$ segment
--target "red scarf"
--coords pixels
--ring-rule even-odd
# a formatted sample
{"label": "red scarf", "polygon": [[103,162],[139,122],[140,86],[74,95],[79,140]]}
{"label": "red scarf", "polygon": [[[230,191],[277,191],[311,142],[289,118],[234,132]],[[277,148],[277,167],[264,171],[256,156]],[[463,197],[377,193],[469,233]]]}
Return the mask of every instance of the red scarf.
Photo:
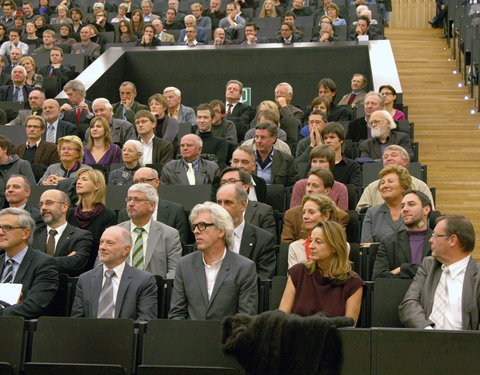
{"label": "red scarf", "polygon": [[310,261],[311,260],[310,255],[310,251],[309,247],[311,242],[311,238],[309,235],[305,241],[304,245],[305,249],[306,256],[308,261]]}

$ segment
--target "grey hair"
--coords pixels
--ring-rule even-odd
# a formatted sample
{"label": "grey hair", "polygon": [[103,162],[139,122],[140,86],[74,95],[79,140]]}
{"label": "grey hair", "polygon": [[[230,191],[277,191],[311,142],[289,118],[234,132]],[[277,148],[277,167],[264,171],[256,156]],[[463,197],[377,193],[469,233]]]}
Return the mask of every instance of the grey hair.
{"label": "grey hair", "polygon": [[379,93],[374,91],[371,91],[367,93],[364,99],[364,101],[370,96],[376,96],[380,99],[380,103],[381,103],[383,107],[384,103],[384,99],[383,95]]}
{"label": "grey hair", "polygon": [[148,0],[143,0],[141,3],[141,5],[148,3],[152,6],[153,6],[153,5],[152,1]]}
{"label": "grey hair", "polygon": [[104,9],[104,4],[99,2],[95,2],[97,3],[94,3],[92,9],[99,8]]}
{"label": "grey hair", "polygon": [[86,94],[86,90],[84,85],[81,81],[77,80],[72,80],[68,82],[67,82],[64,87],[64,91],[68,90],[69,89],[73,90],[75,92],[79,92],[85,99]]}
{"label": "grey hair", "polygon": [[134,83],[129,81],[125,81],[121,83],[120,88],[124,87],[128,85],[130,85],[133,89],[134,92],[137,93],[137,89]]}
{"label": "grey hair", "polygon": [[25,175],[17,174],[13,174],[12,176],[11,174],[7,181],[7,182],[12,178],[22,178],[23,182],[24,188],[28,190],[31,190],[31,185],[29,181],[28,180]]}
{"label": "grey hair", "polygon": [[22,65],[18,65],[13,68],[11,74],[13,78],[13,74],[14,70],[21,70],[25,77],[25,80],[27,76],[27,72],[25,68],[25,67],[22,66]]}
{"label": "grey hair", "polygon": [[198,135],[189,133],[189,134],[184,135],[181,139],[181,141],[187,136],[194,136],[195,141],[196,139],[197,144],[199,147],[203,147],[203,142],[202,140]]}
{"label": "grey hair", "polygon": [[143,159],[143,147],[140,141],[136,140],[128,140],[124,143],[123,147],[124,146],[130,143],[133,144],[138,153],[140,153],[139,164],[141,167],[145,166]]}
{"label": "grey hair", "polygon": [[381,113],[384,115],[385,119],[389,124],[390,126],[390,130],[396,129],[397,126],[391,115],[388,111],[384,110],[379,110],[372,113]]}
{"label": "grey hair", "polygon": [[117,7],[119,8],[123,8],[128,10],[128,5],[126,3],[122,3]]}
{"label": "grey hair", "polygon": [[158,194],[155,188],[152,186],[148,184],[144,183],[138,183],[133,185],[128,189],[128,193],[136,191],[139,192],[145,193],[146,197],[147,200],[151,203],[155,203],[155,205],[157,205],[159,200]]}
{"label": "grey hair", "polygon": [[194,16],[190,14],[190,15],[185,16],[184,21],[186,21],[188,19],[193,19],[193,20],[195,23],[196,25],[196,20],[195,16]]}
{"label": "grey hair", "polygon": [[210,212],[211,214],[212,222],[216,228],[221,230],[225,230],[225,234],[224,239],[226,248],[230,250],[233,246],[233,237],[234,227],[233,220],[228,211],[216,203],[211,202],[207,201],[202,204],[197,204],[192,210],[189,218],[191,225],[195,221],[198,215],[203,212]]}
{"label": "grey hair", "polygon": [[5,208],[0,211],[0,217],[7,215],[13,215],[18,216],[18,225],[25,228],[29,229],[28,244],[31,244],[31,239],[33,238],[33,234],[35,227],[35,222],[31,216],[26,210],[20,208],[16,208],[10,207],[12,208]]}
{"label": "grey hair", "polygon": [[407,151],[402,147],[398,145],[390,145],[386,147],[384,151],[385,152],[389,150],[393,150],[398,151],[400,152],[403,159],[408,163],[410,160],[410,158]]}
{"label": "grey hair", "polygon": [[284,82],[277,84],[277,86],[275,87],[275,91],[278,87],[282,86],[286,86],[288,90],[288,93],[292,95],[293,95],[293,88],[290,84],[286,82]]}
{"label": "grey hair", "polygon": [[163,94],[167,93],[168,92],[173,91],[176,96],[181,97],[181,92],[178,88],[171,86],[172,87],[167,87],[163,90]]}
{"label": "grey hair", "polygon": [[92,108],[95,107],[96,104],[104,104],[106,108],[110,110],[111,112],[113,109],[113,107],[108,99],[104,98],[96,98],[92,103]]}

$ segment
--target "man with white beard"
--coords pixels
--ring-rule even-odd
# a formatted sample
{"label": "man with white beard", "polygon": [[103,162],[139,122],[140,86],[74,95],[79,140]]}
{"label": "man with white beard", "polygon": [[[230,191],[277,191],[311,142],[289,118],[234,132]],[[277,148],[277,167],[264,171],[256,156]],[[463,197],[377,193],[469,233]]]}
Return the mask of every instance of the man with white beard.
{"label": "man with white beard", "polygon": [[381,160],[384,151],[387,146],[395,144],[404,148],[412,161],[413,155],[413,151],[410,139],[408,138],[408,134],[401,132],[391,131],[396,128],[396,124],[388,111],[383,110],[379,110],[372,113],[367,124],[371,129],[372,138],[371,138],[360,143],[360,158],[370,158],[374,160]]}

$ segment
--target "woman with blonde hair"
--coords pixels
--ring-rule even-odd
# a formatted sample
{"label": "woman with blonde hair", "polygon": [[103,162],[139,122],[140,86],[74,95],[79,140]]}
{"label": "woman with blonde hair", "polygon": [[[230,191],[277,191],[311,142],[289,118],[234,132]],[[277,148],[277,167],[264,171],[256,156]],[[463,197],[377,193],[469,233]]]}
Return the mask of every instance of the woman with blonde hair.
{"label": "woman with blonde hair", "polygon": [[304,263],[298,263],[289,269],[289,276],[279,309],[287,313],[292,313],[304,316],[309,316],[323,311],[331,316],[344,316],[353,318],[355,326],[360,312],[363,290],[363,281],[352,269],[349,259],[345,232],[340,224],[332,221],[321,222],[312,230],[309,248],[311,261]]}
{"label": "woman with blonde hair", "polygon": [[110,132],[110,127],[107,120],[103,117],[98,116],[93,118],[90,122],[89,132],[90,138],[88,144],[84,148],[83,164],[100,164],[107,167],[114,163],[120,163],[122,152],[119,146],[113,143]]}
{"label": "woman with blonde hair", "polygon": [[280,16],[277,13],[273,0],[265,0],[262,6],[262,8],[259,15],[259,18],[267,18],[276,17]]}
{"label": "woman with blonde hair", "polygon": [[25,69],[27,73],[26,84],[27,85],[36,88],[40,88],[40,90],[43,86],[43,76],[39,74],[36,73],[36,69],[37,69],[35,61],[31,56],[25,56],[20,59],[20,65],[22,65]]}

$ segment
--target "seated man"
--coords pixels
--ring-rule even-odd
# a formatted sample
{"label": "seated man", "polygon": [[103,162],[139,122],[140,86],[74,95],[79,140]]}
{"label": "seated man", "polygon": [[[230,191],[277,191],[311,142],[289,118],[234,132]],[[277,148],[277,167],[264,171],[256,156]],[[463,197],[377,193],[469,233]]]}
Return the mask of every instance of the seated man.
{"label": "seated man", "polygon": [[40,212],[45,223],[46,227],[36,229],[34,233],[33,243],[33,247],[53,257],[60,273],[65,273],[73,277],[85,272],[90,255],[93,239],[91,232],[72,226],[67,222],[66,217],[70,205],[70,201],[68,197],[64,192],[54,189],[44,191],[40,198],[39,204]]}
{"label": "seated man", "polygon": [[327,115],[323,112],[319,110],[315,110],[310,113],[308,120],[308,124],[309,136],[305,138],[300,140],[297,145],[295,159],[295,165],[298,166],[298,163],[308,163],[310,154],[313,148],[323,144],[323,140],[321,136],[322,131],[327,124]]}
{"label": "seated man", "polygon": [[182,137],[180,144],[180,151],[181,159],[169,161],[163,168],[161,174],[161,183],[172,185],[194,185],[211,184],[217,174],[219,169],[218,165],[214,162],[202,159],[200,155],[202,152],[202,139],[198,136],[194,134],[188,134]]}
{"label": "seated man", "polygon": [[161,18],[157,15],[152,13],[153,9],[153,2],[149,0],[142,0],[140,6],[141,6],[143,21],[146,23],[151,23],[153,20]]}
{"label": "seated man", "polygon": [[293,97],[293,88],[288,82],[280,82],[276,87],[274,92],[275,102],[277,104],[280,114],[280,126],[287,134],[287,142],[292,148],[292,145],[296,145],[298,137],[298,130],[304,119],[304,114],[302,110],[296,107],[291,104]]}
{"label": "seated man", "polygon": [[213,107],[214,113],[214,117],[212,121],[212,133],[214,136],[223,138],[233,145],[235,145],[238,143],[237,138],[237,133],[236,128],[234,122],[225,118],[226,112],[226,108],[224,103],[221,100],[215,99],[208,104]]}
{"label": "seated man", "polygon": [[45,100],[45,95],[43,91],[35,89],[29,93],[28,98],[30,109],[24,109],[20,110],[18,116],[7,125],[17,126],[18,125],[26,125],[26,119],[31,115],[42,115],[42,107]]}
{"label": "seated man", "polygon": [[33,207],[27,203],[31,192],[31,187],[30,183],[26,177],[22,175],[11,175],[9,179],[6,181],[5,192],[5,197],[9,207],[23,209],[29,213],[31,217],[35,220],[35,227],[37,228],[45,226],[40,212],[37,208]]}
{"label": "seated man", "polygon": [[42,108],[42,114],[46,121],[46,132],[41,136],[48,142],[57,143],[59,139],[65,136],[70,135],[78,135],[77,127],[73,124],[63,120],[60,120],[60,107],[58,102],[54,99],[48,99],[44,101]]}
{"label": "seated man", "polygon": [[191,6],[191,12],[194,17],[195,17],[197,26],[211,30],[212,30],[212,23],[210,18],[205,16],[204,18],[202,15],[203,9],[203,5],[199,3],[193,3]]}
{"label": "seated man", "polygon": [[386,147],[390,145],[399,145],[407,151],[411,161],[413,158],[413,150],[411,144],[411,142],[406,133],[393,131],[397,126],[389,112],[384,110],[373,112],[369,120],[368,125],[371,129],[372,138],[362,141],[359,146],[360,150],[360,158],[366,158],[376,160],[381,160],[383,157],[383,152]]}
{"label": "seated man", "polygon": [[12,84],[3,86],[0,87],[0,101],[21,102],[28,102],[29,93],[33,90],[33,87],[26,85],[27,72],[23,66],[19,65],[13,68],[11,74],[11,78]]}
{"label": "seated man", "polygon": [[281,35],[276,37],[274,40],[274,42],[282,43],[287,45],[300,42],[303,42],[303,38],[301,37],[297,34],[296,35],[294,27],[291,23],[285,22],[284,21],[281,25],[280,30]]}
{"label": "seated man", "polygon": [[351,111],[347,108],[343,106],[336,105],[334,102],[336,97],[337,92],[337,88],[336,84],[332,79],[328,78],[322,78],[317,85],[318,96],[327,99],[330,103],[330,111],[328,115],[328,122],[336,121],[335,122],[347,121],[351,121]]}
{"label": "seated man", "polygon": [[[11,49],[9,56],[9,64],[3,66],[3,72],[4,74],[9,76],[11,73],[14,67],[20,64],[20,61],[23,56],[22,50],[19,48],[15,47]],[[0,28],[1,30],[1,25]]]}
{"label": "seated man", "polygon": [[208,44],[215,45],[228,45],[233,43],[230,39],[226,39],[226,33],[224,29],[219,27],[220,28],[216,28],[213,35],[213,40]]}
{"label": "seated man", "polygon": [[399,316],[402,323],[406,328],[428,329],[479,330],[480,272],[480,266],[473,258],[471,254],[475,246],[475,232],[472,224],[469,219],[462,215],[446,215],[439,218],[430,239],[432,256],[425,257],[417,272],[413,281],[399,307]]}
{"label": "seated man", "polygon": [[304,0],[293,0],[292,4],[292,8],[291,10],[297,17],[300,16],[308,16],[312,15],[313,12],[312,12],[311,8],[307,7],[304,6]]}
{"label": "seated man", "polygon": [[182,98],[180,90],[175,87],[168,87],[163,90],[163,94],[167,100],[168,104],[168,113],[169,117],[173,117],[177,120],[179,124],[185,123],[189,123],[193,126],[196,122],[196,118],[195,113],[193,109],[182,104],[181,103]]}
{"label": "seated man", "polygon": [[358,118],[350,122],[349,123],[348,130],[346,138],[352,140],[352,142],[359,142],[363,140],[371,138],[371,128],[367,126],[369,120],[372,113],[376,111],[384,109],[384,99],[382,94],[372,91],[368,92],[364,99],[364,105],[365,117]]}
{"label": "seated man", "polygon": [[174,156],[172,143],[156,136],[154,133],[155,128],[157,124],[155,116],[149,111],[145,110],[141,110],[136,113],[135,118],[136,129],[139,136],[139,139],[143,147],[143,160],[144,164],[164,164],[172,160]]}
{"label": "seated man", "polygon": [[53,258],[29,246],[29,242],[35,227],[35,223],[28,212],[19,208],[7,208],[0,211],[0,225],[2,229],[0,235],[0,246],[4,252],[0,257],[0,271],[1,283],[15,283],[22,284],[22,294],[19,303],[9,305],[0,301],[0,316],[19,316],[25,319],[37,319],[41,316],[53,313],[51,303],[57,292],[59,285],[59,275]]}
{"label": "seated man", "polygon": [[247,205],[248,199],[247,192],[242,188],[234,184],[226,184],[221,186],[217,192],[216,197],[217,203],[227,210],[232,218],[234,226],[233,245],[231,251],[244,256],[255,262],[258,276],[261,280],[272,279],[275,273],[276,261],[275,248],[275,237],[266,231],[254,225],[250,224],[245,220],[244,215]]}
{"label": "seated man", "polygon": [[244,146],[240,146],[232,153],[231,167],[238,168],[243,170],[247,172],[250,176],[250,181],[245,183],[249,184],[248,189],[248,197],[249,201],[256,201],[266,203],[266,183],[264,179],[258,176],[254,173],[256,170],[256,156],[254,151],[250,147]]}
{"label": "seated man", "polygon": [[18,48],[22,51],[22,55],[28,55],[28,45],[20,41],[20,36],[21,30],[14,27],[8,31],[9,41],[3,42],[0,48],[0,54],[6,57],[10,55],[11,50],[14,48]]}
{"label": "seated man", "polygon": [[222,20],[226,15],[226,13],[220,9],[221,5],[221,1],[219,0],[210,0],[210,5],[209,9],[204,10],[202,15],[208,17],[211,21],[212,29],[214,29],[218,27],[220,20]]}
{"label": "seated man", "polygon": [[227,162],[228,150],[228,142],[223,138],[217,137],[212,134],[212,121],[215,115],[213,107],[208,104],[200,104],[197,108],[197,124],[195,133],[202,139],[203,146],[202,151],[203,154],[214,154],[220,162],[225,163]]}
{"label": "seated man", "polygon": [[157,38],[160,42],[169,44],[173,44],[175,41],[174,36],[164,31],[164,28],[163,23],[161,19],[157,19],[152,21],[152,26],[154,27],[155,33],[155,38]]}
{"label": "seated man", "polygon": [[13,149],[13,153],[17,155],[22,159],[26,160],[31,164],[40,164],[46,166],[60,162],[57,146],[55,143],[45,141],[42,137],[46,129],[46,123],[44,118],[40,116],[32,115],[27,118],[25,128],[27,135],[27,139],[26,143],[19,144]]}
{"label": "seated man", "polygon": [[60,107],[61,115],[63,120],[74,124],[85,123],[89,123],[94,116],[94,114],[91,108],[92,102],[86,99],[86,89],[82,82],[78,80],[71,80],[63,87],[70,103],[65,103]]}
{"label": "seated man", "polygon": [[365,89],[367,85],[367,81],[366,77],[362,74],[355,73],[351,80],[351,89],[352,89],[351,93],[343,96],[338,105],[351,105],[353,108],[358,103],[362,103],[364,99],[366,94]]}
{"label": "seated man", "polygon": [[231,40],[238,38],[238,33],[241,28],[243,28],[246,23],[245,19],[240,16],[240,4],[234,1],[228,3],[226,10],[227,16],[219,21],[219,27],[224,29]]}
{"label": "seated man", "polygon": [[179,44],[181,44],[181,42],[187,42],[187,37],[186,33],[188,27],[193,27],[195,28],[197,32],[196,39],[203,44],[207,44],[206,43],[208,39],[208,35],[207,34],[211,33],[211,29],[206,29],[198,25],[197,25],[195,16],[191,15],[187,15],[184,19],[185,28],[181,30],[180,30],[178,38]]}
{"label": "seated man", "polygon": [[274,149],[274,144],[277,138],[277,127],[272,122],[265,122],[257,124],[255,136],[256,154],[257,175],[265,180],[266,184],[280,184],[285,186],[289,186],[293,185],[296,179],[295,175],[296,173],[293,164],[293,157],[280,151]]}
{"label": "seated man", "polygon": [[151,274],[131,266],[125,262],[132,248],[132,240],[128,230],[117,226],[112,226],[105,230],[100,240],[99,258],[103,265],[85,273],[80,276],[76,288],[75,297],[70,317],[103,318],[128,318],[140,322],[155,319],[158,311],[157,288],[155,277]]}
{"label": "seated man", "polygon": [[73,72],[67,66],[63,65],[63,60],[64,58],[62,49],[58,47],[53,47],[50,51],[50,64],[39,68],[38,73],[45,77],[56,77],[61,85],[62,87],[69,81],[73,78]]}
{"label": "seated man", "polygon": [[172,8],[169,7],[166,11],[165,16],[165,21],[164,25],[166,30],[180,30],[184,28],[184,24],[176,19],[177,13],[176,9]]}
{"label": "seated man", "polygon": [[[258,112],[257,120],[256,124],[265,123],[265,122],[272,123],[277,127],[277,138],[273,146],[276,150],[280,151],[290,156],[292,156],[291,150],[289,146],[286,142],[287,137],[285,132],[280,126],[278,112],[269,109],[265,109]],[[245,133],[245,140],[242,144],[242,146],[250,147],[256,152],[255,136],[256,128],[252,128]]]}
{"label": "seated man", "polygon": [[80,34],[80,42],[73,44],[71,48],[71,54],[81,54],[89,57],[93,59],[98,58],[101,53],[101,49],[99,44],[92,42],[90,38],[91,38],[92,34],[90,27],[86,26],[81,29]]}
{"label": "seated man", "polygon": [[268,38],[262,37],[257,37],[258,29],[258,28],[255,23],[251,22],[245,25],[244,31],[245,35],[245,40],[240,44],[245,45],[254,45],[262,43],[268,43]]}
{"label": "seated man", "polygon": [[250,124],[250,116],[251,106],[241,102],[243,87],[243,83],[237,80],[229,80],[225,87],[225,93],[226,119],[231,121],[235,124],[238,136],[238,139],[242,140]]}
{"label": "seated man", "polygon": [[43,54],[50,53],[51,51],[55,46],[56,42],[56,38],[55,31],[48,29],[46,29],[42,34],[43,45],[35,49],[34,52],[36,54]]}
{"label": "seated man", "polygon": [[363,41],[382,39],[381,35],[379,35],[370,27],[370,23],[371,23],[369,18],[365,16],[358,16],[356,28],[352,29],[352,30],[349,36],[349,40],[356,41],[356,40]]}
{"label": "seated man", "polygon": [[120,119],[128,121],[133,125],[135,124],[135,115],[138,111],[143,110],[149,110],[149,107],[136,101],[137,91],[136,87],[133,82],[125,81],[119,86],[120,102],[112,104],[113,114],[114,118]]}
{"label": "seated man", "polygon": [[200,41],[197,41],[197,34],[198,36],[197,28],[194,26],[189,26],[185,28],[185,39],[179,39],[178,45],[185,45],[189,47],[194,47],[198,45],[204,45],[204,43]]}
{"label": "seated man", "polygon": [[431,255],[431,247],[429,241],[432,235],[432,230],[428,227],[429,219],[432,209],[430,201],[426,195],[418,191],[412,190],[408,190],[403,193],[402,208],[402,218],[405,224],[406,228],[395,233],[382,240],[375,259],[372,278],[408,278],[412,279],[415,275],[420,264],[425,257]]}
{"label": "seated man", "polygon": [[255,263],[249,259],[232,251],[234,227],[232,218],[225,209],[212,202],[205,202],[194,207],[190,216],[198,250],[180,259],[176,271],[170,309],[168,316],[170,319],[211,320],[221,320],[227,316],[239,313],[253,315],[257,313],[258,298],[257,275]]}

